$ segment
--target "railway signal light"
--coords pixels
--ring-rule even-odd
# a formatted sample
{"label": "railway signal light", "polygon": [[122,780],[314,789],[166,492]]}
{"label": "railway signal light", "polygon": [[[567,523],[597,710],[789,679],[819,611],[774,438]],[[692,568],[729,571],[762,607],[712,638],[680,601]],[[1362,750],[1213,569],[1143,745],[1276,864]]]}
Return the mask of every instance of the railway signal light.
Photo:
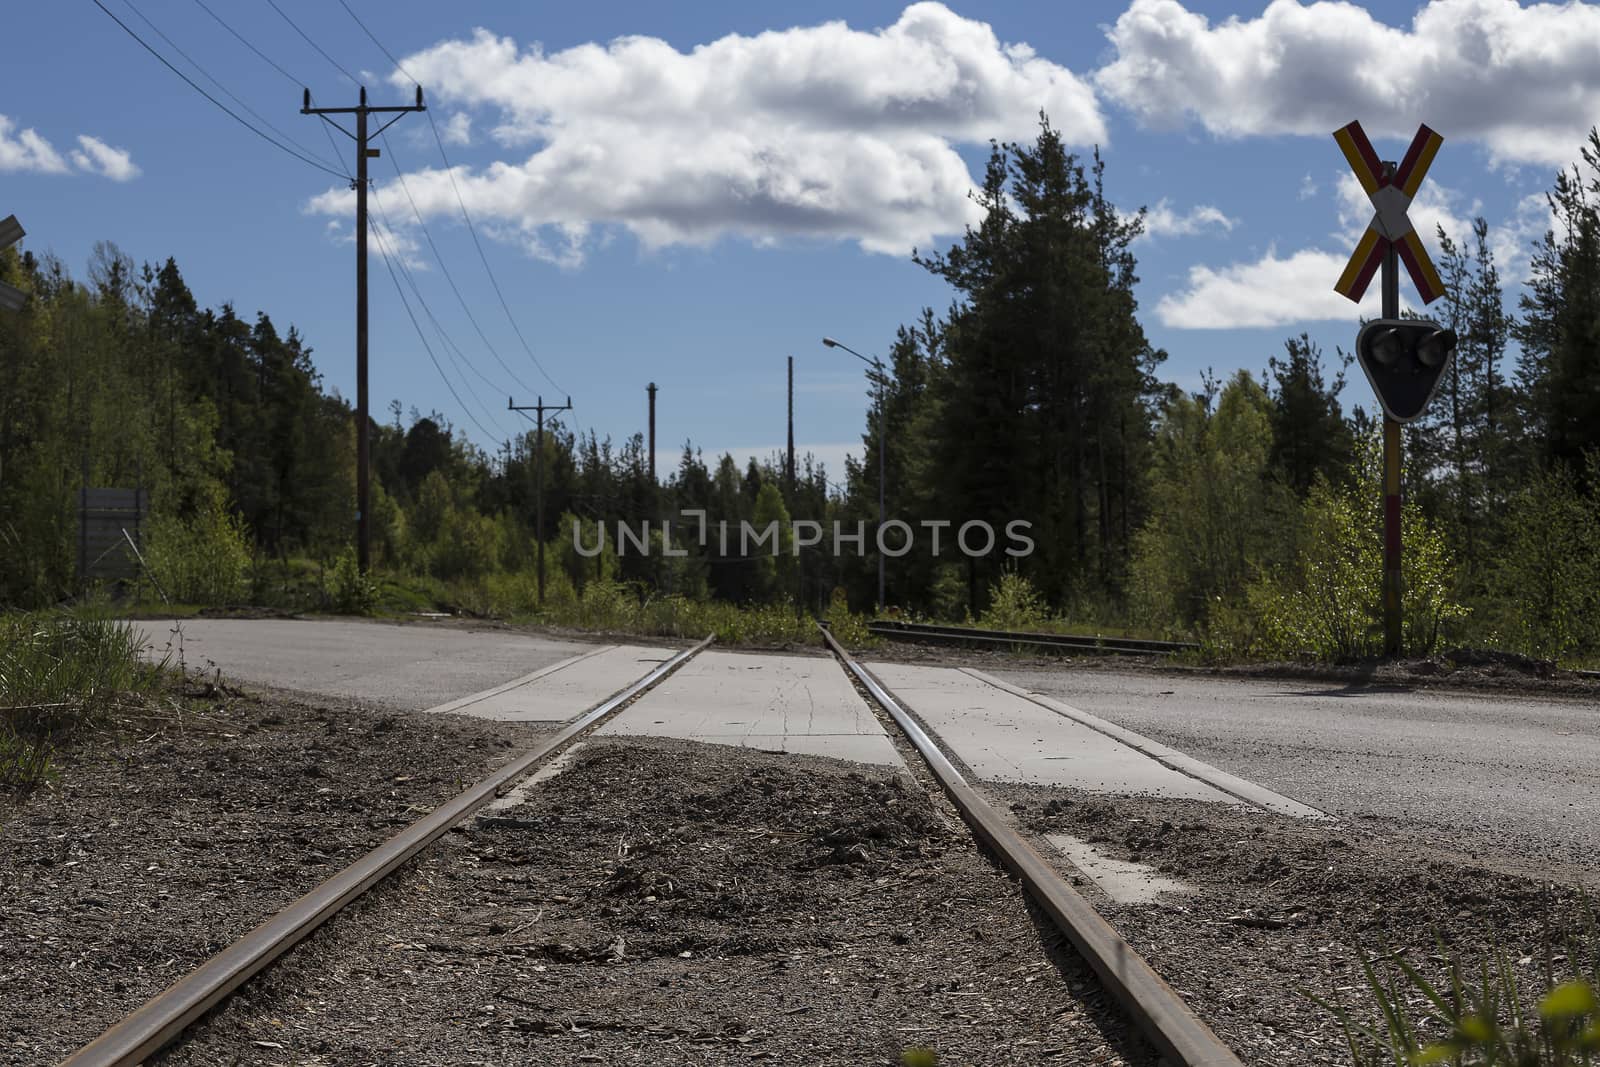
{"label": "railway signal light", "polygon": [[1457,345],[1456,333],[1429,320],[1382,318],[1367,322],[1359,332],[1356,345],[1358,359],[1387,417],[1398,423],[1412,422],[1423,413],[1436,391]]}

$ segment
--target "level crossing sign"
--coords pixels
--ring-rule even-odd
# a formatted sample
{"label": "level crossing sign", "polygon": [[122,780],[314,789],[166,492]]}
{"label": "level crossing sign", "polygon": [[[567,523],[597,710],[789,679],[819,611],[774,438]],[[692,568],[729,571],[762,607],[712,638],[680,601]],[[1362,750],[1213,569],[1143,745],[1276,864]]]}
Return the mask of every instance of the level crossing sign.
{"label": "level crossing sign", "polygon": [[1335,138],[1376,211],[1334,289],[1354,302],[1360,300],[1391,246],[1406,267],[1425,306],[1443,293],[1443,284],[1407,213],[1409,208],[1441,144],[1442,137],[1425,125],[1420,126],[1401,162],[1391,171],[1381,162],[1357,120],[1335,132]]}

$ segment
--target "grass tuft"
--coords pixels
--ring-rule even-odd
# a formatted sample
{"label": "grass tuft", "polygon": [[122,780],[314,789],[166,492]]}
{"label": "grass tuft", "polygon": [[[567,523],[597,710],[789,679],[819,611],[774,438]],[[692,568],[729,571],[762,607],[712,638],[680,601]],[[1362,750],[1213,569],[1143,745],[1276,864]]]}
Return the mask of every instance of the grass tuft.
{"label": "grass tuft", "polygon": [[55,745],[74,734],[103,722],[110,712],[131,695],[149,691],[157,684],[163,667],[144,662],[139,655],[140,640],[131,626],[92,612],[45,612],[0,616],[0,787],[30,788],[48,777]]}
{"label": "grass tuft", "polygon": [[1503,951],[1479,963],[1475,974],[1457,958],[1449,958],[1444,981],[1432,981],[1398,952],[1372,958],[1359,953],[1366,987],[1377,1009],[1377,1017],[1361,1020],[1340,1001],[1307,995],[1337,1018],[1353,1063],[1359,1067],[1422,1067],[1429,1064],[1459,1067],[1593,1067],[1600,1064],[1600,927],[1592,904],[1585,899],[1582,934],[1569,938],[1560,950],[1548,945],[1537,987]]}

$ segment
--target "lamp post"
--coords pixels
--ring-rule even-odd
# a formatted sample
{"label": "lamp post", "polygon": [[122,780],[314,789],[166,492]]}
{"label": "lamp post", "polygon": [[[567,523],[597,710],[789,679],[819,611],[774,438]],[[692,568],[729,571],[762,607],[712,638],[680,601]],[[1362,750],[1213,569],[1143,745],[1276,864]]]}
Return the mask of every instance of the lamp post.
{"label": "lamp post", "polygon": [[[830,337],[823,337],[822,342],[826,347],[842,349],[875,368],[875,382],[877,389],[878,427],[879,431],[878,512],[877,535],[880,539],[885,517],[885,457],[887,445],[886,409],[884,393],[886,377],[882,361],[876,357],[868,357]],[[881,544],[877,546],[878,568],[877,610],[881,615],[885,604],[885,559]]]}

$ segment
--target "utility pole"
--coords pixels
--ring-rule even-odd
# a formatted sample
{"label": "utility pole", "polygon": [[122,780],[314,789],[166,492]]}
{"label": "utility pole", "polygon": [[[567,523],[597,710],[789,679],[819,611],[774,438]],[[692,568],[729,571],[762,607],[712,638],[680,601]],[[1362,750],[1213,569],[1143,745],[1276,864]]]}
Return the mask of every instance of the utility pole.
{"label": "utility pole", "polygon": [[652,382],[647,385],[648,403],[648,440],[650,477],[652,501],[655,497],[658,484],[657,479],[656,454],[656,397],[658,386]]}
{"label": "utility pole", "polygon": [[[357,257],[356,299],[357,309],[357,559],[359,570],[365,575],[370,565],[370,440],[368,421],[368,328],[367,225],[368,159],[379,156],[379,149],[369,148],[369,137],[380,135],[407,113],[425,111],[421,85],[416,89],[416,104],[409,106],[373,107],[368,105],[365,87],[360,88],[358,105],[350,108],[312,108],[309,88],[304,90],[302,114],[315,115],[353,139],[357,146],[356,176],[352,184],[357,194],[357,216],[355,226]],[[369,115],[395,112],[395,117],[369,135]],[[353,114],[356,118],[356,130],[353,134],[327,116],[336,114]]]}
{"label": "utility pole", "polygon": [[791,354],[787,359],[787,461],[786,465],[787,489],[792,501],[796,486],[796,470],[794,432],[794,360]]}
{"label": "utility pole", "polygon": [[[831,337],[823,337],[822,342],[825,347],[843,349],[874,368],[869,378],[877,384],[876,399],[878,431],[878,513],[877,534],[880,539],[885,520],[886,508],[885,478],[886,474],[885,456],[887,447],[886,398],[887,375],[883,362],[876,356],[869,358]],[[877,554],[877,610],[880,615],[884,610],[886,595],[885,559],[880,545]]]}
{"label": "utility pole", "polygon": [[564,406],[545,405],[541,395],[535,405],[516,406],[512,398],[508,398],[508,410],[518,412],[537,411],[536,466],[536,496],[535,537],[537,545],[537,604],[542,608],[545,594],[545,560],[543,530],[544,444],[544,416],[547,411],[554,412],[570,410],[572,406],[570,396]]}
{"label": "utility pole", "polygon": [[[794,358],[791,354],[787,358],[787,425],[786,494],[788,507],[793,508],[797,507],[796,488],[796,471],[794,433]],[[804,618],[804,590],[805,568],[797,553],[794,562],[794,599],[796,618]]]}
{"label": "utility pole", "polygon": [[[25,232],[15,215],[10,215],[0,221],[0,253],[25,237]],[[20,310],[25,305],[28,294],[6,283],[0,283],[0,310],[15,312]],[[0,483],[3,483],[4,457],[0,455]]]}

